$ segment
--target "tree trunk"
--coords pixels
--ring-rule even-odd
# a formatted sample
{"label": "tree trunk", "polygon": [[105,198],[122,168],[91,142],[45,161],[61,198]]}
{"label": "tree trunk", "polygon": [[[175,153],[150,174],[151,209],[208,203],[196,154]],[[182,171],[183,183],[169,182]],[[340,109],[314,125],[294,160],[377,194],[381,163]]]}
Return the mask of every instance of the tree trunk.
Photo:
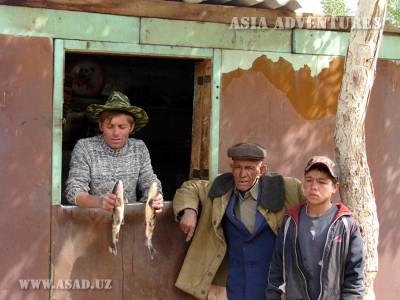
{"label": "tree trunk", "polygon": [[[373,284],[378,268],[378,254],[377,250],[379,231],[379,227],[374,192],[367,160],[365,141],[365,118],[371,90],[374,81],[376,70],[376,64],[381,41],[386,13],[386,0],[364,0],[359,2],[358,10],[353,23],[353,27],[350,32],[350,40],[345,63],[345,70],[339,95],[338,108],[336,118],[336,125],[335,138],[337,159],[342,171],[340,194],[343,202],[352,210],[361,230],[366,251],[365,282],[366,293],[364,299],[375,299]],[[368,29],[368,20],[375,20],[370,22]],[[373,26],[379,23],[382,26]]]}

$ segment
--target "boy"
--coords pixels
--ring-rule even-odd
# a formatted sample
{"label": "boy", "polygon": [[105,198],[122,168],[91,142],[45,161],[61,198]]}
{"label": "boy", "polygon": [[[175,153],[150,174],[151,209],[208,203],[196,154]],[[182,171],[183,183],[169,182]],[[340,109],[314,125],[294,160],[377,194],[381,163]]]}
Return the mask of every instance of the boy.
{"label": "boy", "polygon": [[363,243],[359,229],[348,208],[340,203],[332,204],[331,199],[332,195],[338,191],[340,171],[337,163],[325,156],[314,156],[309,161],[305,169],[304,190],[307,198],[307,202],[296,206],[287,212],[278,235],[274,254],[271,261],[268,285],[266,292],[266,299],[281,299],[281,294],[285,293],[286,299],[334,300],[339,299],[362,299],[364,292],[363,280],[364,260]]}

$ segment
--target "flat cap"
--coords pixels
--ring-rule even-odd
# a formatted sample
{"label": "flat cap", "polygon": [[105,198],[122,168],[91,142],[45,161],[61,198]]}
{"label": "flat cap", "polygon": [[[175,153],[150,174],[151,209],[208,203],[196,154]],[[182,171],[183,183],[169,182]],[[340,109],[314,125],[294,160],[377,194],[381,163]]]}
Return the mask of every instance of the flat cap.
{"label": "flat cap", "polygon": [[247,142],[249,143],[241,143],[234,145],[228,149],[227,153],[228,157],[232,158],[233,159],[244,159],[259,160],[263,160],[267,155],[267,151],[261,146],[255,143]]}

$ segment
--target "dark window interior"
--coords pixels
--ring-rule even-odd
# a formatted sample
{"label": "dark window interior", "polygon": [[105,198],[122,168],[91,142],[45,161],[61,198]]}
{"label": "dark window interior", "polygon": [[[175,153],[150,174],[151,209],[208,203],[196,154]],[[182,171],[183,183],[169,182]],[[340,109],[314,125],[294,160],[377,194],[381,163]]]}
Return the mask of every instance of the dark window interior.
{"label": "dark window interior", "polygon": [[145,142],[150,152],[153,168],[162,183],[165,200],[172,200],[175,191],[189,175],[190,169],[191,143],[194,90],[194,71],[196,60],[190,59],[184,59],[138,56],[123,56],[75,53],[66,53],[65,62],[64,102],[63,113],[64,120],[63,129],[63,140],[62,175],[63,189],[62,204],[69,205],[64,196],[64,183],[68,176],[70,154],[75,144],[78,139],[99,134],[98,125],[87,120],[84,113],[87,106],[93,103],[103,104],[111,92],[115,90],[123,92],[130,98],[131,104],[139,106],[145,110],[149,117],[149,124],[132,136]]}

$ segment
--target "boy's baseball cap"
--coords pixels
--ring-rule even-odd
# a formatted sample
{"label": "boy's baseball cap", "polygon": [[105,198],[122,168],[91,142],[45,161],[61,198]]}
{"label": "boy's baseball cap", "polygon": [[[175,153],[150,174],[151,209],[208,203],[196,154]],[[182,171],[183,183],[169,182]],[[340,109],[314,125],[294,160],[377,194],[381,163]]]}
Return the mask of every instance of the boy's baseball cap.
{"label": "boy's baseball cap", "polygon": [[308,162],[305,168],[305,172],[306,172],[313,166],[318,165],[322,165],[326,167],[329,171],[332,176],[333,177],[338,179],[340,176],[340,171],[339,167],[337,163],[326,156],[313,156]]}

